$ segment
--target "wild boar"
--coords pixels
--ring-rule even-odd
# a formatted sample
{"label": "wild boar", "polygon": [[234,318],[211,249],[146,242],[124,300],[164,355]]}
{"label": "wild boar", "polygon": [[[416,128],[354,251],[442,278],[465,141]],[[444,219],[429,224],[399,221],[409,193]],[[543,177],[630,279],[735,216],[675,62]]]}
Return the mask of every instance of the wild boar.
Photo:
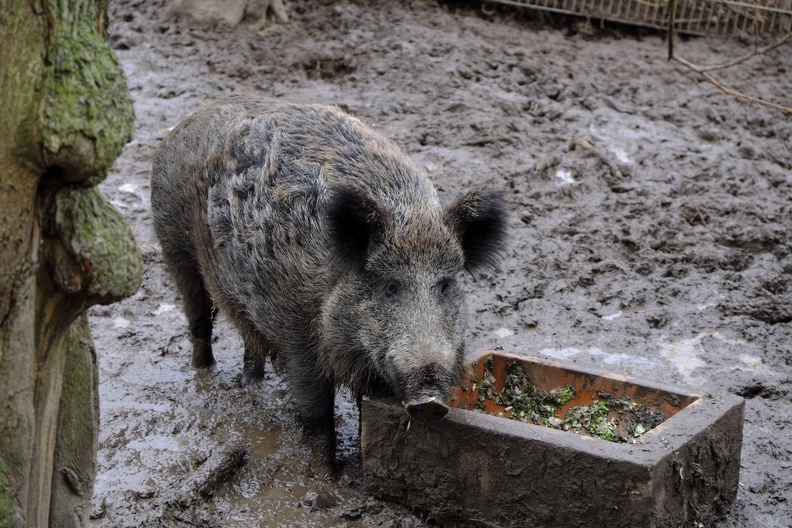
{"label": "wild boar", "polygon": [[464,370],[466,310],[458,279],[463,269],[473,274],[496,266],[504,250],[508,214],[502,191],[481,184],[444,209],[428,176],[392,142],[334,106],[290,104],[249,94],[234,94],[204,108],[176,127],[164,140],[153,158],[151,197],[155,228],[165,259],[183,298],[193,349],[192,362],[195,367],[212,367],[211,333],[215,308],[222,310],[240,331],[244,342],[244,372],[251,377],[262,376],[266,357],[272,359],[287,381],[300,422],[318,453],[331,463],[335,453],[334,396],[337,385],[347,385],[356,396],[389,394],[401,399],[411,417],[427,421],[446,415],[448,393]]}

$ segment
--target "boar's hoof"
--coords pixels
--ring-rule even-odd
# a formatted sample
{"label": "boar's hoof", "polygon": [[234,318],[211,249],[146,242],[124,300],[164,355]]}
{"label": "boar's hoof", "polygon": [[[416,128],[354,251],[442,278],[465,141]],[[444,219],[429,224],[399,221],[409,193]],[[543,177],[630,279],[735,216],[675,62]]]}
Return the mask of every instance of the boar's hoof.
{"label": "boar's hoof", "polygon": [[208,369],[214,366],[216,362],[212,352],[211,339],[203,339],[190,336],[190,340],[193,346],[192,359],[192,368]]}
{"label": "boar's hoof", "polygon": [[411,418],[424,422],[437,420],[442,418],[448,413],[449,407],[444,402],[433,399],[409,402],[405,406],[406,410]]}

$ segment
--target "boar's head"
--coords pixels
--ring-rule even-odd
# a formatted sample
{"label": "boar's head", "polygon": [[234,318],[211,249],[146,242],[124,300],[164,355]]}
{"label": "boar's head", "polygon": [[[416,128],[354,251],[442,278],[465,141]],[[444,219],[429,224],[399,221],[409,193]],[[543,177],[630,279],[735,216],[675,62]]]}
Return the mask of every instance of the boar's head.
{"label": "boar's head", "polygon": [[458,283],[460,273],[465,270],[472,274],[497,265],[505,245],[507,214],[502,192],[486,186],[477,186],[443,211],[434,189],[420,193],[416,199],[395,202],[373,197],[370,191],[343,185],[332,192],[326,215],[330,261],[331,279],[322,313],[321,336],[329,358],[330,375],[349,386],[358,395],[389,394],[401,399],[411,417],[423,420],[441,419],[448,412],[447,397],[464,372],[466,313],[464,295]]}

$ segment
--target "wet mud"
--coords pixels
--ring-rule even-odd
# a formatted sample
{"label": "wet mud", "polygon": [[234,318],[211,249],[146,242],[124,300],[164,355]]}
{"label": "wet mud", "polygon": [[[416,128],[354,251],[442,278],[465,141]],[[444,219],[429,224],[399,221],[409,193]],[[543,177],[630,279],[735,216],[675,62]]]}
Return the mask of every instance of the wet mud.
{"label": "wet mud", "polygon": [[[208,102],[236,90],[253,91],[290,101],[336,103],[393,139],[429,172],[446,203],[477,181],[492,180],[507,189],[513,208],[509,249],[499,273],[465,281],[469,292],[469,349],[496,347],[701,391],[728,391],[747,398],[739,491],[731,512],[719,528],[792,526],[792,120],[775,111],[731,98],[665,58],[666,46],[660,35],[595,28],[581,20],[559,23],[459,3],[294,0],[288,4],[292,23],[259,31],[255,26],[215,27],[169,16],[163,1],[113,0],[110,5],[110,39],[128,76],[137,116],[134,135],[100,189],[130,223],[145,256],[144,287],[125,302],[90,310],[100,370],[101,426],[98,477],[93,501],[92,526],[427,526],[425,516],[367,496],[362,489],[357,413],[349,394],[340,393],[337,406],[342,472],[337,481],[315,473],[292,417],[287,387],[271,368],[261,383],[243,382],[241,339],[221,316],[216,332],[216,369],[205,373],[192,369],[184,315],[152,230],[148,175],[151,153],[170,128]],[[721,74],[737,89],[783,102],[792,84],[792,56],[787,45]],[[715,64],[751,51],[753,40],[736,38],[680,39],[677,51],[695,61]]]}

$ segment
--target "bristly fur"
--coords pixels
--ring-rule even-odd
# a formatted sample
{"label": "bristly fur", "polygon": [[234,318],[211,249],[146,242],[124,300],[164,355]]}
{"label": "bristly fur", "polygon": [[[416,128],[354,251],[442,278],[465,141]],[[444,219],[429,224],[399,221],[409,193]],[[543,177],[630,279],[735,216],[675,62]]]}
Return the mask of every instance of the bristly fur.
{"label": "bristly fur", "polygon": [[384,235],[388,213],[380,204],[360,190],[353,187],[344,185],[336,188],[330,193],[326,215],[326,222],[330,237],[330,250],[329,265],[340,273],[360,272],[366,259],[369,246]]}
{"label": "bristly fur", "polygon": [[485,268],[496,268],[500,262],[507,237],[508,216],[503,191],[483,184],[476,187],[461,197],[448,208],[445,215],[446,222],[450,224],[461,240],[465,257],[465,269],[473,275]]}
{"label": "bristly fur", "polygon": [[356,395],[388,393],[414,401],[443,401],[463,369],[466,307],[456,276],[465,269],[472,273],[497,264],[505,243],[507,216],[503,193],[486,186],[477,186],[444,211],[430,179],[396,145],[337,108],[319,105],[293,105],[248,94],[235,94],[202,109],[173,130],[155,154],[152,169],[151,198],[155,229],[166,261],[183,296],[196,368],[214,365],[211,343],[213,309],[221,308],[239,330],[245,344],[244,369],[248,377],[262,377],[265,359],[275,357],[289,386],[299,418],[314,447],[330,462],[334,461],[335,439],[333,398],[337,385],[348,385]]}

